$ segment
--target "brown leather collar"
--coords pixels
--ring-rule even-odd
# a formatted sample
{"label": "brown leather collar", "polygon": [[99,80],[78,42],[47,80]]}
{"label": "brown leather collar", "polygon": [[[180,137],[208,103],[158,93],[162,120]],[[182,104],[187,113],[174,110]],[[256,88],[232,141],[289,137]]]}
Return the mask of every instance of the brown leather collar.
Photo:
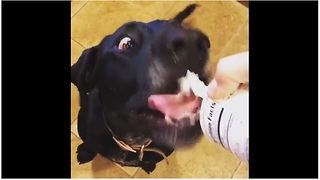
{"label": "brown leather collar", "polygon": [[169,163],[167,157],[161,150],[154,148],[147,147],[152,143],[152,141],[151,139],[147,139],[146,143],[142,145],[138,144],[131,145],[131,146],[126,143],[118,138],[117,137],[108,124],[107,125],[106,119],[104,115],[104,112],[102,112],[103,118],[105,125],[109,131],[112,135],[114,140],[117,144],[122,150],[127,151],[134,153],[139,153],[139,160],[141,161],[143,160],[144,152],[146,152],[147,151],[156,153],[162,156],[165,160],[168,165]]}

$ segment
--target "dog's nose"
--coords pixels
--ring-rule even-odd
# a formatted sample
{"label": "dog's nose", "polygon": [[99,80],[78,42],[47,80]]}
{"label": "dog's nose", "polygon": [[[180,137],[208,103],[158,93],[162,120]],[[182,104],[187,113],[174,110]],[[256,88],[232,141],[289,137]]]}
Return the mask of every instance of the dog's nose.
{"label": "dog's nose", "polygon": [[186,48],[186,46],[196,46],[201,49],[205,49],[210,48],[210,42],[208,38],[203,33],[195,31],[189,31],[183,32],[175,31],[170,33],[169,42],[172,49],[172,50],[176,52]]}
{"label": "dog's nose", "polygon": [[206,49],[210,48],[210,41],[208,37],[204,34],[201,32],[197,31],[196,33],[197,35],[197,39],[198,45],[202,48]]}
{"label": "dog's nose", "polygon": [[187,38],[185,35],[186,34],[181,32],[175,31],[174,31],[170,33],[169,38],[169,44],[173,51],[177,52],[178,51],[182,49],[186,46],[186,42]]}

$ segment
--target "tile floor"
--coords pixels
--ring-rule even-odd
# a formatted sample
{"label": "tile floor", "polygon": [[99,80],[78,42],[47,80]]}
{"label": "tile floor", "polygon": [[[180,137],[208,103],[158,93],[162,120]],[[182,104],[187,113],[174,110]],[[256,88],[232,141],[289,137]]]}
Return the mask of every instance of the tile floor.
{"label": "tile floor", "polygon": [[[163,162],[159,163],[155,171],[150,176],[138,168],[134,168],[122,167],[102,158],[98,156],[90,163],[82,165],[77,164],[75,151],[77,147],[81,142],[76,129],[78,106],[78,94],[75,86],[71,84],[72,93],[71,137],[71,143],[72,149],[71,153],[72,178],[181,178],[248,178],[248,166],[240,162],[236,157],[219,146],[210,142],[204,137],[194,148],[177,152],[169,157],[169,165]],[[110,34],[123,23],[131,20],[148,21],[161,18],[166,19],[172,17],[190,3],[195,1],[145,1],[141,2],[129,1],[72,1],[71,21],[72,27],[71,37],[72,53],[71,64],[75,63],[83,50],[97,44],[106,34]],[[189,17],[185,22],[200,29],[209,36],[211,43],[211,57],[210,70],[213,71],[218,60],[222,57],[248,50],[248,8],[235,1],[208,1],[204,2],[196,1],[201,5],[192,16]]]}

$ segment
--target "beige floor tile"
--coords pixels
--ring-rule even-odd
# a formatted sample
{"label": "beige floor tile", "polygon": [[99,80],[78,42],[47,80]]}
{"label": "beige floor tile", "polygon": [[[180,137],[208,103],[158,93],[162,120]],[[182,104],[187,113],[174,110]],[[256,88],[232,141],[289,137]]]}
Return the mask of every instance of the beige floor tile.
{"label": "beige floor tile", "polygon": [[[185,9],[188,5],[195,3],[197,1],[172,1],[173,5],[172,5],[168,7],[168,11],[165,13],[159,13],[159,18],[168,19],[170,19],[174,17],[180,12]],[[199,7],[200,8],[199,6],[195,12],[199,11]],[[163,5],[163,6],[167,7],[165,2]],[[197,13],[195,13],[190,16],[190,17],[195,15]]]}
{"label": "beige floor tile", "polygon": [[248,20],[247,20],[238,31],[234,35],[229,41],[226,45],[222,50],[219,55],[216,56],[216,61],[212,61],[210,62],[210,66],[207,67],[212,69],[210,69],[210,70],[213,75],[216,69],[211,67],[216,67],[216,65],[218,62],[218,60],[224,57],[249,50],[249,30],[248,32],[249,27]]}
{"label": "beige floor tile", "polygon": [[[165,1],[144,1],[140,2],[136,1],[132,1],[131,3],[136,5],[140,7],[145,12],[149,14],[156,19],[163,19],[163,20],[167,19],[171,19],[175,14],[174,12],[172,16],[169,15],[173,13],[170,13],[173,8],[177,7],[177,4],[181,4],[181,3],[185,4],[185,7],[191,3],[191,1],[189,2],[185,2],[169,1],[163,2]],[[184,7],[180,8],[182,9],[176,9],[178,10],[176,13],[179,11],[183,10]],[[179,5],[178,7],[180,7]]]}
{"label": "beige floor tile", "polygon": [[137,172],[134,177],[137,178],[195,178],[228,178],[232,177],[238,166],[240,162],[236,157],[221,147],[208,141],[206,138],[202,138],[202,140],[194,147],[190,149],[186,150],[176,151],[173,155],[169,157],[169,166],[163,161],[158,164],[155,170],[152,174],[148,175],[144,171],[140,169]]}
{"label": "beige floor tile", "polygon": [[71,82],[71,123],[73,123],[77,117],[78,116],[78,112],[80,108],[79,105],[79,97],[78,93],[79,94],[77,89],[76,86],[74,86]]}
{"label": "beige floor tile", "polygon": [[240,28],[238,32],[236,32],[232,38],[230,40],[219,56],[221,58],[231,55],[249,50],[249,24],[247,20],[244,25]]}
{"label": "beige floor tile", "polygon": [[[78,114],[79,108],[79,94],[77,88],[71,82],[71,123],[76,119]],[[82,53],[82,51],[85,49],[77,43],[75,41],[71,40],[71,65],[73,65],[78,59]]]}
{"label": "beige floor tile", "polygon": [[85,49],[85,48],[78,44],[78,43],[71,39],[71,64],[72,65],[76,62],[77,62],[80,56]]}
{"label": "beige floor tile", "polygon": [[71,4],[71,19],[75,14],[76,16],[76,14],[80,9],[81,11],[81,8],[88,2],[86,1],[72,1]]}
{"label": "beige floor tile", "polygon": [[248,164],[242,162],[239,166],[234,175],[233,174],[233,178],[249,178],[248,165]]}
{"label": "beige floor tile", "polygon": [[134,167],[128,167],[122,166],[118,164],[115,163],[116,165],[128,174],[131,176],[129,177],[133,177],[138,170],[140,168]]}
{"label": "beige floor tile", "polygon": [[[115,163],[115,165],[116,165],[132,177],[137,171],[139,169],[135,167],[126,167],[119,165]],[[78,135],[77,125],[78,121],[77,123],[77,119],[72,123],[71,127],[71,131],[76,137],[80,138],[79,133]]]}
{"label": "beige floor tile", "polygon": [[79,138],[80,138],[80,137],[78,133],[77,127],[78,119],[75,119],[73,123],[71,125],[71,132]]}
{"label": "beige floor tile", "polygon": [[141,7],[136,5],[129,2],[120,1],[116,2],[107,1],[103,2],[99,1],[97,2],[88,2],[84,8],[72,19],[72,30],[71,34],[72,38],[81,43],[85,47],[89,47],[93,46],[97,44],[107,35],[112,33],[119,27],[126,22],[134,20],[139,21],[148,21],[153,20],[153,17],[143,11],[142,11]]}
{"label": "beige floor tile", "polygon": [[79,139],[79,138],[72,134],[71,135],[71,143],[72,147],[71,152],[71,178],[130,178],[130,177],[127,173],[117,166],[112,162],[107,160],[100,156],[95,157],[93,161],[85,164],[79,165],[78,165],[76,157],[76,150],[78,145],[83,142]]}

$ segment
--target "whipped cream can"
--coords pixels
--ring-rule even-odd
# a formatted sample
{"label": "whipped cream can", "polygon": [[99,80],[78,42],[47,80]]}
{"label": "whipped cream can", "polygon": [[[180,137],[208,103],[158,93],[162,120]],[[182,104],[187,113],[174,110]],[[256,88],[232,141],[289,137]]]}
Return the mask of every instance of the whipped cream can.
{"label": "whipped cream can", "polygon": [[248,90],[243,91],[239,90],[238,92],[230,96],[227,100],[223,101],[216,102],[209,97],[210,96],[203,97],[200,114],[200,124],[203,132],[207,138],[212,141],[221,145],[228,150],[238,157],[243,161],[248,162],[249,158],[249,135],[248,128],[249,118],[248,111],[249,107]]}

